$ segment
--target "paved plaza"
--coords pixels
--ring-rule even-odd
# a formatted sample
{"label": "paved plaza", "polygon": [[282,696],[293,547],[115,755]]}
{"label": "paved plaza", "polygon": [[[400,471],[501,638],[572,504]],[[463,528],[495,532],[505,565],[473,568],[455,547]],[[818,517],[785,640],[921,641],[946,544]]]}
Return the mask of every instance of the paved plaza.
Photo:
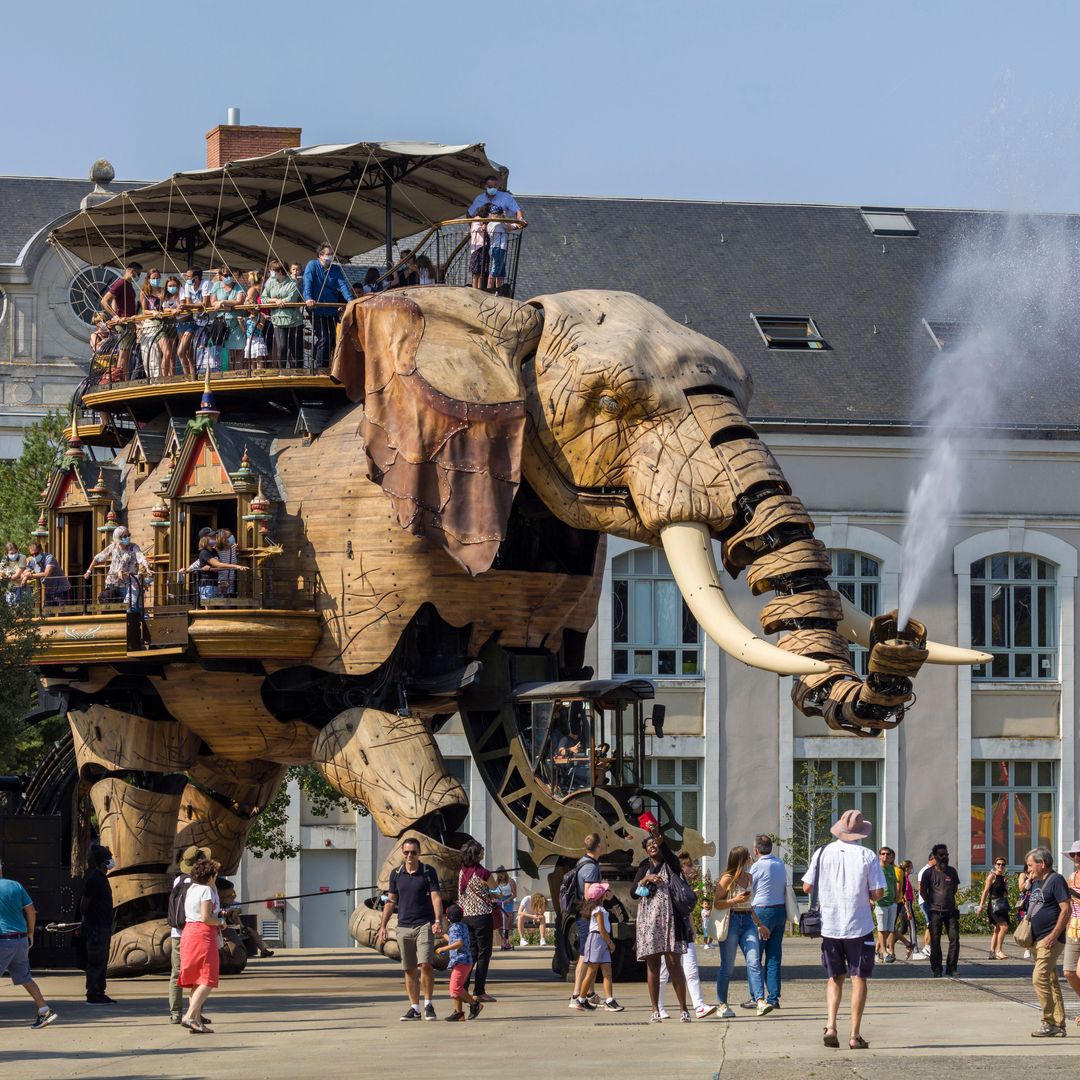
{"label": "paved plaza", "polygon": [[[786,940],[782,1009],[761,1020],[740,1009],[737,1020],[651,1025],[645,984],[616,987],[625,1013],[585,1015],[567,1010],[567,988],[550,974],[550,949],[495,953],[489,989],[498,999],[476,1022],[446,1026],[446,978],[437,982],[438,1023],[399,1023],[405,1004],[398,968],[366,951],[284,950],[270,960],[254,960],[243,975],[226,979],[206,1006],[216,1028],[213,1036],[195,1036],[168,1022],[164,976],[110,983],[116,1007],[84,1005],[81,973],[42,973],[39,982],[61,1020],[45,1030],[29,1030],[33,1009],[27,994],[6,984],[0,991],[0,1062],[7,1077],[150,1077],[223,1078],[390,1077],[402,1068],[411,1075],[527,1078],[561,1076],[739,1077],[895,1077],[899,1068],[910,1076],[946,1067],[951,1077],[996,1077],[1037,1066],[1040,1077],[1075,1076],[1080,1068],[1080,1005],[1065,987],[1071,1038],[1045,1041],[1029,1037],[1039,1020],[1030,983],[1030,966],[1011,945],[1009,961],[988,963],[982,938],[965,940],[959,980],[932,980],[926,960],[878,967],[863,1029],[870,1051],[826,1050],[821,1044],[824,991],[814,943]],[[716,953],[702,953],[710,985]],[[746,996],[740,961],[738,989],[733,1005]]]}

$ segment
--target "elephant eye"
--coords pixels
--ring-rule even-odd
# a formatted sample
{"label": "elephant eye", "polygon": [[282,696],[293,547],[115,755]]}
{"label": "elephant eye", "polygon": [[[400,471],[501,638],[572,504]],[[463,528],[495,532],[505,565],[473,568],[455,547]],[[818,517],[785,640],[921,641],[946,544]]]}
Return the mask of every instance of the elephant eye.
{"label": "elephant eye", "polygon": [[617,414],[620,411],[618,402],[615,398],[609,395],[603,395],[599,400],[600,409],[604,412],[611,415]]}

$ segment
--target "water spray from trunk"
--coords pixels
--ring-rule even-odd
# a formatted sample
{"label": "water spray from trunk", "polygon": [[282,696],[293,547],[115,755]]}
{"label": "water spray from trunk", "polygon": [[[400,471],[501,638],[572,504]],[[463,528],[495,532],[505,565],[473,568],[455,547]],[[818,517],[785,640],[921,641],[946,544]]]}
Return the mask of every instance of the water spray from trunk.
{"label": "water spray from trunk", "polygon": [[1056,374],[1074,370],[1080,344],[1076,315],[1080,302],[1080,235],[1075,220],[1062,216],[985,215],[970,233],[957,235],[951,245],[955,254],[925,306],[931,320],[942,319],[943,350],[932,358],[923,393],[928,449],[924,470],[909,495],[902,545],[899,626],[904,628],[935,566],[945,553],[949,531],[963,506],[964,489],[977,473],[981,482],[995,466],[989,456],[978,454],[975,440],[1017,434],[1001,428],[1036,423],[1047,415],[1040,405],[1065,391]]}

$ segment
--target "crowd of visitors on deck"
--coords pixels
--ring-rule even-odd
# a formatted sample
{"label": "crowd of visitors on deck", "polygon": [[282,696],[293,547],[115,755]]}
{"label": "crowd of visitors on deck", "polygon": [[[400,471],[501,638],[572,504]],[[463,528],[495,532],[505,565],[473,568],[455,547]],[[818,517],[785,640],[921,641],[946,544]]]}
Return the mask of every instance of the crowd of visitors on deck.
{"label": "crowd of visitors on deck", "polygon": [[[394,289],[444,283],[445,268],[434,264],[429,255],[402,247],[397,264],[385,270],[369,266],[361,282],[351,283],[330,242],[322,242],[306,266],[270,258],[264,267],[238,272],[223,262],[207,270],[191,265],[180,275],[131,261],[101,295],[101,311],[94,315],[90,341],[98,382],[106,385],[133,379],[183,376],[195,380],[208,371],[252,372],[264,369],[326,369],[331,363],[342,308],[355,298]],[[491,176],[469,207],[468,279],[472,287],[498,293],[507,285],[510,236],[525,219],[513,195],[500,189],[498,177]]]}

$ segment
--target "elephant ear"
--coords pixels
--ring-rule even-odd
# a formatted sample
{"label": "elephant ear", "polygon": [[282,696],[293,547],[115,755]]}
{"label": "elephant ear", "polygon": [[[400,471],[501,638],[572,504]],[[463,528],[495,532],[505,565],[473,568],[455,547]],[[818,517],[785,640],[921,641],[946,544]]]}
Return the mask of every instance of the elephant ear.
{"label": "elephant ear", "polygon": [[365,442],[368,475],[391,498],[400,526],[443,547],[471,576],[488,570],[506,533],[512,502],[519,486],[525,414],[521,361],[536,348],[542,328],[542,315],[525,305],[470,289],[433,286],[378,294],[351,303],[344,314],[332,370],[352,400],[365,403],[360,430]]}

